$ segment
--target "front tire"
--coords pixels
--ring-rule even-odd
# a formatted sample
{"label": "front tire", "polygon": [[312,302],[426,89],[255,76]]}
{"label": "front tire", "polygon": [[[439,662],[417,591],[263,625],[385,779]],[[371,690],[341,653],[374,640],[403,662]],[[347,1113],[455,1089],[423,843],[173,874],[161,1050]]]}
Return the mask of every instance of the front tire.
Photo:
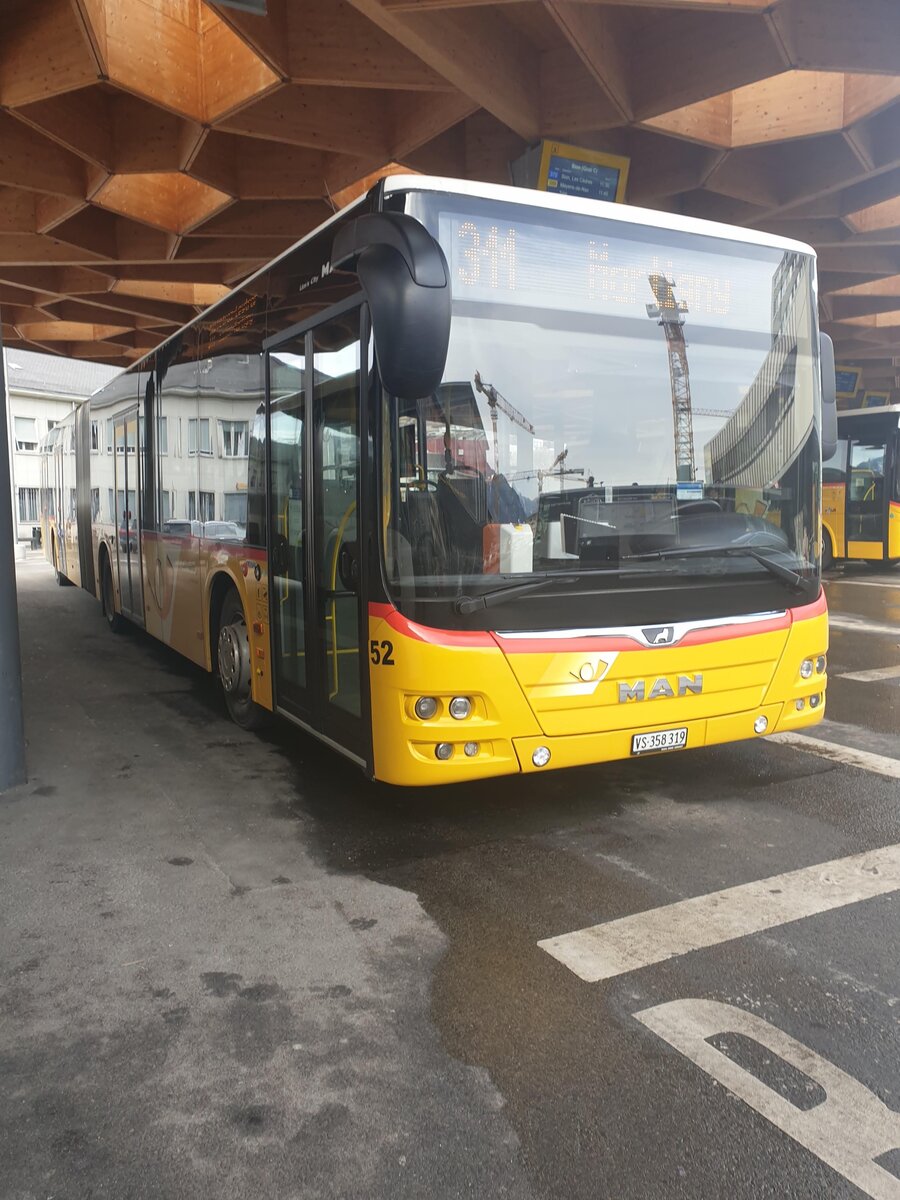
{"label": "front tire", "polygon": [[237,592],[232,589],[227,593],[222,604],[217,645],[217,670],[225,701],[230,717],[239,727],[251,731],[259,730],[269,722],[270,713],[252,700],[252,663],[248,632],[242,605]]}

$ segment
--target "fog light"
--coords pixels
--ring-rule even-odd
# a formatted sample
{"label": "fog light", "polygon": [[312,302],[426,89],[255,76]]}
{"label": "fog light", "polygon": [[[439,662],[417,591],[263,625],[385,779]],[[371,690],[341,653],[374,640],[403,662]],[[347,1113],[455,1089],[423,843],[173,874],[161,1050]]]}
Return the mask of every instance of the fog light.
{"label": "fog light", "polygon": [[819,655],[815,661],[815,669],[817,673],[821,674],[825,672],[826,666],[826,655]]}
{"label": "fog light", "polygon": [[757,734],[761,734],[765,733],[768,727],[768,721],[765,715],[760,715],[755,719],[753,728]]}
{"label": "fog light", "polygon": [[802,662],[799,669],[800,678],[808,679],[812,676],[814,668],[813,660],[807,659]]}
{"label": "fog light", "polygon": [[467,757],[474,757],[478,755],[479,749],[479,744],[474,742],[467,742],[464,746],[464,752]]}
{"label": "fog light", "polygon": [[438,706],[436,698],[428,696],[418,698],[415,704],[414,709],[416,716],[420,719],[427,720],[435,716]]}
{"label": "fog light", "polygon": [[448,708],[450,714],[454,719],[461,720],[467,718],[471,714],[472,708],[472,704],[470,699],[466,697],[454,697],[450,702]]}
{"label": "fog light", "polygon": [[814,694],[809,697],[809,703],[810,707],[814,709],[818,707],[821,701],[821,696],[818,694]]}
{"label": "fog light", "polygon": [[532,757],[533,764],[537,767],[543,767],[550,761],[551,755],[549,748],[542,746],[534,750]]}
{"label": "fog light", "polygon": [[438,743],[435,748],[435,755],[439,760],[444,761],[450,759],[453,753],[453,745],[449,743]]}
{"label": "fog light", "polygon": [[802,698],[800,698],[795,701],[795,706],[797,711],[802,711],[805,706],[805,700]]}

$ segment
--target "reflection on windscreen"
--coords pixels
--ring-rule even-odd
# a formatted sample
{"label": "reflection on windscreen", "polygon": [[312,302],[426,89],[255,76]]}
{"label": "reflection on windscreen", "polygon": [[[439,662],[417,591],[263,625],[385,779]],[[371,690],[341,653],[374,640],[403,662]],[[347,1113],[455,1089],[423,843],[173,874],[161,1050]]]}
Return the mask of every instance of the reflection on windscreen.
{"label": "reflection on windscreen", "polygon": [[596,569],[660,570],[642,557],[664,552],[668,571],[761,571],[754,558],[698,556],[697,549],[750,546],[802,572],[814,571],[817,558],[814,313],[811,261],[803,254],[638,228],[634,237],[622,237],[623,226],[571,217],[571,229],[544,228],[500,217],[443,213],[430,215],[447,253],[455,289],[453,327],[444,381],[435,394],[415,402],[395,402],[388,431],[390,491],[386,546],[389,577],[423,595],[502,584],[502,577]]}

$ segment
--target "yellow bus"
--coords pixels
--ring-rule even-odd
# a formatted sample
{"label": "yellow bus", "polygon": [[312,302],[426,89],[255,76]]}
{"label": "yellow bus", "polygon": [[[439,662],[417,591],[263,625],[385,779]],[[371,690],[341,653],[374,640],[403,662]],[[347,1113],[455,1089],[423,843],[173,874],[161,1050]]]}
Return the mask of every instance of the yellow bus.
{"label": "yellow bus", "polygon": [[112,631],[131,621],[219,678],[230,715],[249,729],[276,712],[355,761],[370,777],[401,785],[442,784],[695,748],[809,726],[824,715],[827,618],[820,578],[821,460],[835,442],[833,356],[818,332],[814,257],[808,247],[750,230],[536,191],[419,176],[394,176],[304,239],[93,395],[44,446],[44,544],[61,581],[78,583],[97,597]]}
{"label": "yellow bus", "polygon": [[865,560],[876,566],[900,562],[900,404],[886,407],[848,410],[838,412],[839,439],[833,455],[823,463],[823,566],[842,560]]}

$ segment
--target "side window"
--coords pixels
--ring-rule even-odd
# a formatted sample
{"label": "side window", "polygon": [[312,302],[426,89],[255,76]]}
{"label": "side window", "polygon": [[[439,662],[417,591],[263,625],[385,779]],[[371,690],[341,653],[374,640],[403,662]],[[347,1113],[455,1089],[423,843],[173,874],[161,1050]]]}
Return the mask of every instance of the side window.
{"label": "side window", "polygon": [[850,458],[850,481],[849,498],[851,502],[868,505],[880,505],[883,499],[885,444],[853,443]]}
{"label": "side window", "polygon": [[839,439],[834,455],[829,459],[823,462],[823,485],[844,484],[847,466],[848,446],[847,439]]}

